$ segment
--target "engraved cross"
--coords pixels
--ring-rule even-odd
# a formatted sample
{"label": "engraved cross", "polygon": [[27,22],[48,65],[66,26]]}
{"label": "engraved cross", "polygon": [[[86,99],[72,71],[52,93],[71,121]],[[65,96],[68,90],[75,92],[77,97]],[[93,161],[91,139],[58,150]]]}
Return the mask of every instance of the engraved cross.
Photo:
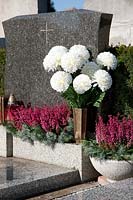
{"label": "engraved cross", "polygon": [[45,30],[43,29],[39,31],[44,32],[46,32],[46,45],[48,42],[48,32],[50,32],[54,30],[52,29],[48,29],[48,26],[46,21],[46,29]]}

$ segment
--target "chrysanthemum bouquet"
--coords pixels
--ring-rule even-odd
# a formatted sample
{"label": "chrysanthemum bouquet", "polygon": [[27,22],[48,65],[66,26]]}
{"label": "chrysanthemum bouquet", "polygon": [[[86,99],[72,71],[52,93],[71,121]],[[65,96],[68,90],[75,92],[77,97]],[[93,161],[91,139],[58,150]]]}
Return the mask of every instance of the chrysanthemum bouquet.
{"label": "chrysanthemum bouquet", "polygon": [[50,83],[52,88],[61,94],[66,100],[71,107],[76,108],[84,108],[90,106],[88,105],[93,105],[98,107],[103,99],[106,91],[111,87],[112,83],[112,79],[108,71],[116,69],[117,64],[117,60],[115,56],[110,52],[106,52],[100,53],[97,57],[95,63],[91,58],[90,51],[86,47],[82,45],[73,45],[69,50],[63,46],[56,46],[51,49],[44,59],[43,63],[45,71],[51,71],[55,72],[51,78]]}

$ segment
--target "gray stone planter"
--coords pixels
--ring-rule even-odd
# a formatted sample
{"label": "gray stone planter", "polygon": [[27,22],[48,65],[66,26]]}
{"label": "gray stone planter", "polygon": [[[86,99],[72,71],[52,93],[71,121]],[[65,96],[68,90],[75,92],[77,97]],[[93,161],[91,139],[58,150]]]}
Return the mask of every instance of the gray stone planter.
{"label": "gray stone planter", "polygon": [[6,131],[6,127],[5,127],[2,125],[0,125],[0,156],[4,157],[8,157],[13,156],[13,139],[12,135],[11,135]]}
{"label": "gray stone planter", "polygon": [[27,159],[44,162],[50,164],[58,165],[60,166],[69,168],[78,169],[80,174],[81,181],[83,182],[97,178],[98,174],[91,164],[89,157],[85,155],[83,149],[81,145],[71,144],[61,144],[57,143],[54,148],[50,148],[52,147],[35,141],[33,145],[25,141],[23,141],[19,138],[17,138],[13,137],[13,156],[16,157]]}
{"label": "gray stone planter", "polygon": [[96,158],[90,158],[91,161],[95,169],[101,174],[106,177],[109,182],[113,182],[121,180],[132,177],[133,175],[133,161],[125,161],[109,160],[103,160]]}

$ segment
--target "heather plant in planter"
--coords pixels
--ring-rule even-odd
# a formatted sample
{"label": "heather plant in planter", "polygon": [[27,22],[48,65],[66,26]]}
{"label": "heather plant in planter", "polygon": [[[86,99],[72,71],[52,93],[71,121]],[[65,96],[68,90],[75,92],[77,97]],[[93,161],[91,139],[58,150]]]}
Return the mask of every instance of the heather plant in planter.
{"label": "heather plant in planter", "polygon": [[90,156],[94,157],[98,157],[102,159],[107,159],[126,160],[133,160],[133,120],[129,118],[123,117],[120,121],[118,116],[109,116],[108,122],[106,123],[105,124],[101,116],[99,116],[98,121],[96,125],[96,140],[86,141],[85,140],[83,144],[85,149],[89,154]]}
{"label": "heather plant in planter", "polygon": [[51,107],[49,106],[45,106],[41,108],[35,107],[34,108],[30,107],[25,107],[24,105],[20,106],[16,106],[14,105],[9,108],[8,107],[7,113],[8,117],[8,121],[6,124],[8,131],[9,132],[14,135],[14,136],[19,137],[23,140],[27,140],[31,143],[35,142],[33,141],[38,141],[42,142],[46,144],[53,144],[57,142],[65,143],[66,142],[72,142],[73,140],[73,125],[71,117],[71,112],[67,105],[64,104],[62,105]]}
{"label": "heather plant in planter", "polygon": [[119,180],[130,177],[133,175],[133,120],[130,118],[123,117],[122,119],[119,119],[119,116],[109,116],[107,123],[104,123],[104,122],[101,116],[99,116],[98,121],[96,125],[96,140],[85,141],[84,140],[83,145],[85,152],[89,155],[93,165],[98,172],[105,176],[110,180]]}

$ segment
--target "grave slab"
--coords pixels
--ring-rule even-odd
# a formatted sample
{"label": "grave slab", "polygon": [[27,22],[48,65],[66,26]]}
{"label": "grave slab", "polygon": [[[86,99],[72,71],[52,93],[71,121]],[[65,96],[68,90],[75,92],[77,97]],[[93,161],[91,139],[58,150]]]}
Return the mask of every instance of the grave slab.
{"label": "grave slab", "polygon": [[63,188],[80,183],[79,171],[75,170],[71,170],[67,168],[60,167],[39,162],[36,162],[22,159],[12,158],[6,158],[0,157],[0,199],[2,200],[6,200],[13,199],[11,200],[19,199],[23,199],[37,195],[43,193]]}

